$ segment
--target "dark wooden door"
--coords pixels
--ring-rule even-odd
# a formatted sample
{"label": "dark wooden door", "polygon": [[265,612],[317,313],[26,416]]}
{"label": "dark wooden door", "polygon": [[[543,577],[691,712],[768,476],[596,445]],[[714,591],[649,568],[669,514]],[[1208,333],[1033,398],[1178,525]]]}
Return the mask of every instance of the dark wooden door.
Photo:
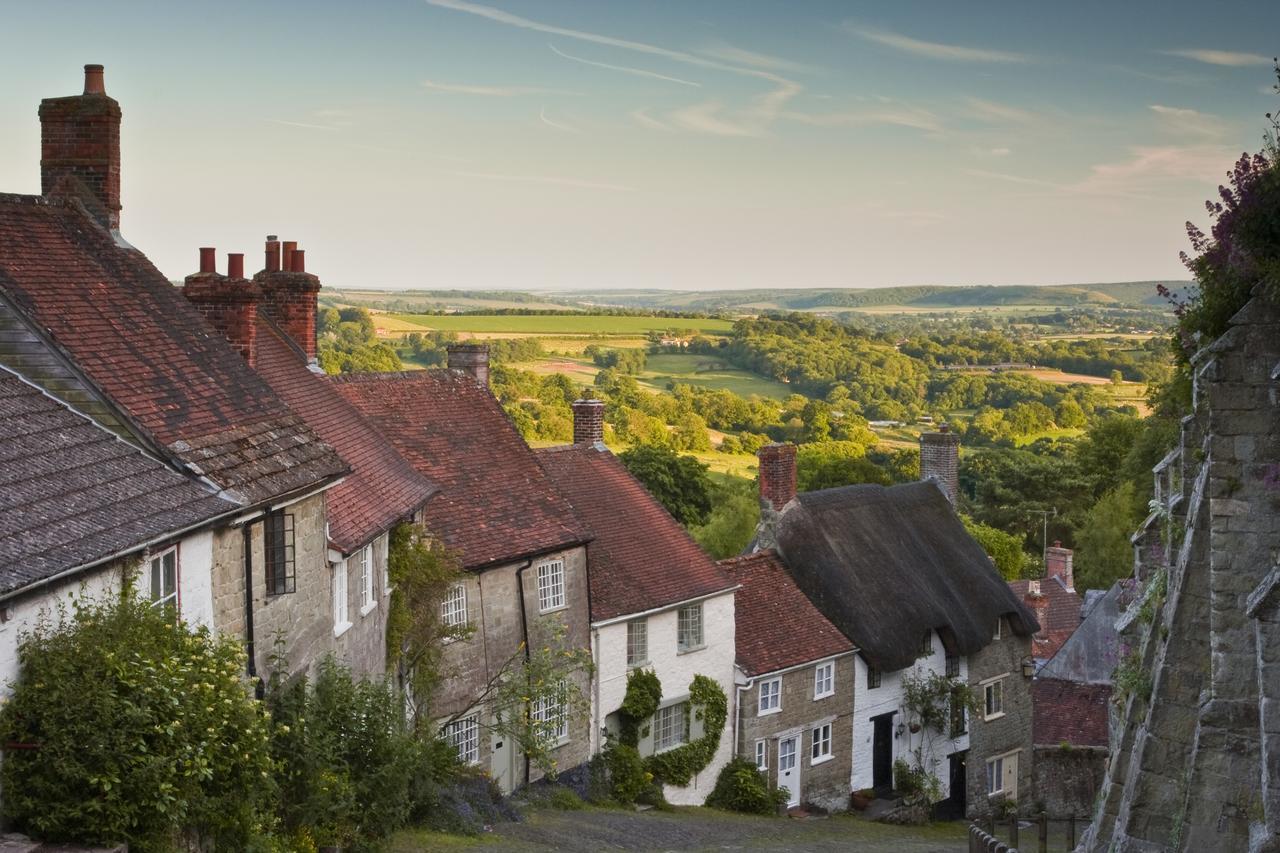
{"label": "dark wooden door", "polygon": [[893,739],[892,731],[894,713],[889,713],[872,718],[873,726],[873,754],[872,758],[873,786],[877,791],[888,791],[892,789]]}

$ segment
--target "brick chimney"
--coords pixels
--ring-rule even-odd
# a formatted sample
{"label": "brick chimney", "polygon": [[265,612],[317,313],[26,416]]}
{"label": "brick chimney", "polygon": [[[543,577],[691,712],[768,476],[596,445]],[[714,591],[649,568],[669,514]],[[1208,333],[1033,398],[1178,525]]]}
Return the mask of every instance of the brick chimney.
{"label": "brick chimney", "polygon": [[778,512],[796,496],[796,446],[788,443],[771,443],[760,448],[758,452],[759,466],[759,485],[760,499]]}
{"label": "brick chimney", "polygon": [[118,231],[120,223],[120,135],[121,109],[115,100],[105,94],[102,65],[84,65],[85,81],[83,95],[43,99],[39,109],[41,128],[41,193],[47,196],[73,197],[79,199],[96,219],[108,230]]}
{"label": "brick chimney", "polygon": [[1061,541],[1055,540],[1052,546],[1046,549],[1045,555],[1046,571],[1046,578],[1059,577],[1067,590],[1074,591],[1073,568],[1073,550],[1062,547]]}
{"label": "brick chimney", "polygon": [[228,254],[228,276],[222,276],[216,272],[215,248],[200,248],[200,270],[186,277],[182,293],[191,301],[210,324],[253,366],[255,361],[256,320],[261,291],[255,283],[244,278],[242,254]]}
{"label": "brick chimney", "polygon": [[456,370],[469,374],[480,387],[487,388],[489,383],[489,349],[487,344],[475,344],[455,343],[447,346],[447,365],[449,369]]}
{"label": "brick chimney", "polygon": [[605,405],[602,401],[594,399],[578,399],[571,404],[573,415],[573,444],[595,444],[603,441],[604,416]]}
{"label": "brick chimney", "polygon": [[958,467],[959,437],[951,431],[948,425],[942,424],[937,432],[922,433],[920,437],[920,476],[923,481],[934,480],[952,504],[956,503],[958,492]]}
{"label": "brick chimney", "polygon": [[296,249],[296,242],[286,242],[285,265],[280,264],[280,243],[270,234],[266,242],[265,268],[255,275],[253,280],[262,292],[261,307],[305,354],[308,362],[315,362],[317,352],[316,331],[317,295],[322,285],[317,277],[306,272],[303,252]]}

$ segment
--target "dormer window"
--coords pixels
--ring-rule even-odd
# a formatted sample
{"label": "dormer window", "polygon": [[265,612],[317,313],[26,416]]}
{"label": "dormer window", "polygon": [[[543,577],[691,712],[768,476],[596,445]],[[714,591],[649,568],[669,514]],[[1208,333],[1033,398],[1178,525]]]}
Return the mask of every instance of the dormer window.
{"label": "dormer window", "polygon": [[923,657],[932,655],[933,651],[932,640],[933,633],[930,629],[923,633],[919,652],[919,656]]}

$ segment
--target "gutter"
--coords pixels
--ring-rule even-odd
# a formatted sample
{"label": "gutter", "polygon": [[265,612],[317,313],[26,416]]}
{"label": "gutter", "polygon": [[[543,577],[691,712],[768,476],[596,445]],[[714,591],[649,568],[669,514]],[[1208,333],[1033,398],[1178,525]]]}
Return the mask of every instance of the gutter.
{"label": "gutter", "polygon": [[261,701],[265,692],[263,683],[256,673],[253,595],[252,534],[252,522],[242,525],[244,578],[245,584],[245,623],[247,662],[247,675],[254,683],[255,696]]}
{"label": "gutter", "polygon": [[742,588],[741,583],[706,594],[660,606],[643,611],[631,613],[605,619],[592,623],[593,628],[600,628],[625,622],[711,599],[726,594],[733,593]]}

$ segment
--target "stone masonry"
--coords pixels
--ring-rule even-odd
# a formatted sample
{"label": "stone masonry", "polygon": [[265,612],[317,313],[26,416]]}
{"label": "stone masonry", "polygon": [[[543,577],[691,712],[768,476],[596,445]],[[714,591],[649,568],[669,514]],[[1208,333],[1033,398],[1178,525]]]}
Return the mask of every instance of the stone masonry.
{"label": "stone masonry", "polygon": [[994,640],[968,659],[968,682],[981,701],[984,697],[984,684],[992,679],[1001,678],[1003,715],[986,721],[982,711],[969,715],[969,751],[966,766],[966,815],[974,817],[990,814],[995,801],[987,793],[987,760],[1016,753],[1017,769],[1017,792],[1014,798],[1022,811],[1028,809],[1032,777],[1032,721],[1031,680],[1023,676],[1022,664],[1031,654],[1031,637],[1018,637],[1004,624],[999,640]]}

